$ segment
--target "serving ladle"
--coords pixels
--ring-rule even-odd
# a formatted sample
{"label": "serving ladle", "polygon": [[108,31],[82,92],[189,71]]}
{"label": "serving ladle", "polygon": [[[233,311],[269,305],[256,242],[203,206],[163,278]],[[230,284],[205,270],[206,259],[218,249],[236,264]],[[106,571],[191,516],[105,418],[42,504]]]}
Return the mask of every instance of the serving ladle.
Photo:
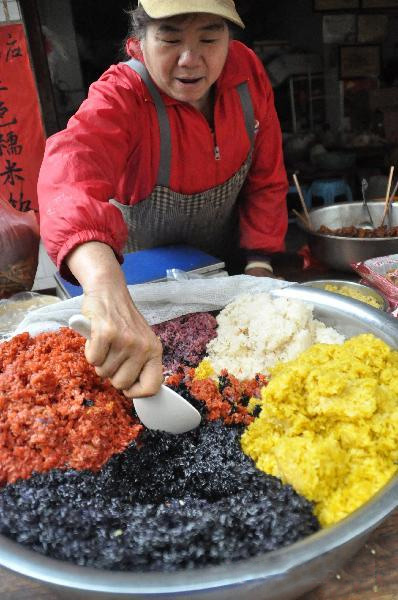
{"label": "serving ladle", "polygon": [[[136,412],[141,421],[147,428],[164,431],[174,434],[180,434],[191,430],[199,426],[201,419],[200,413],[186,400],[180,395],[163,384],[158,393],[152,396],[141,398],[134,398],[133,401]],[[85,338],[90,339],[91,335],[91,325],[90,320],[81,314],[76,314],[69,318],[69,327],[81,334]]]}
{"label": "serving ladle", "polygon": [[366,229],[374,229],[375,227],[367,202],[366,197],[366,191],[368,187],[368,183],[366,179],[362,179],[361,184],[362,200],[363,202],[362,207],[367,209],[366,210],[369,218],[369,220],[365,220],[361,222],[357,225],[357,228]]}

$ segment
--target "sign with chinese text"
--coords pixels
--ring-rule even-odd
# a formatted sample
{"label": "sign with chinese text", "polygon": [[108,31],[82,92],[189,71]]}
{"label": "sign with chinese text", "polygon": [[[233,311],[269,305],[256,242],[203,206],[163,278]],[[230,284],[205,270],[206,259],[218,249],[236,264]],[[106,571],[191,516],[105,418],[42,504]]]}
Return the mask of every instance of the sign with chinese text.
{"label": "sign with chinese text", "polygon": [[0,197],[9,202],[11,206],[22,212],[38,209],[36,186],[44,151],[45,137],[41,117],[38,97],[31,68],[23,24],[0,25]]}

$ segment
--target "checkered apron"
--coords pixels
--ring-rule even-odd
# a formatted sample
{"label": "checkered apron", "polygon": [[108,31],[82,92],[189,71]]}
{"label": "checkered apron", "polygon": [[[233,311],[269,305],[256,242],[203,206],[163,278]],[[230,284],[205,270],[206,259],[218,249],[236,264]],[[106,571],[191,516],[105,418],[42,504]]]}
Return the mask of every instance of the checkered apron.
{"label": "checkered apron", "polygon": [[152,192],[147,198],[132,206],[123,205],[114,199],[110,200],[122,213],[128,229],[128,240],[123,250],[125,253],[153,247],[174,244],[189,244],[223,259],[238,243],[237,235],[238,215],[237,207],[239,194],[250,168],[254,138],[254,114],[247,81],[236,87],[240,98],[248,135],[251,142],[251,148],[246,159],[238,171],[224,183],[199,193],[187,195],[173,191],[168,187],[170,175],[171,151],[171,142],[170,127],[166,109],[161,97],[146,68],[141,62],[133,59],[125,63],[140,75],[150,91],[156,107],[160,131],[160,161],[156,185]]}

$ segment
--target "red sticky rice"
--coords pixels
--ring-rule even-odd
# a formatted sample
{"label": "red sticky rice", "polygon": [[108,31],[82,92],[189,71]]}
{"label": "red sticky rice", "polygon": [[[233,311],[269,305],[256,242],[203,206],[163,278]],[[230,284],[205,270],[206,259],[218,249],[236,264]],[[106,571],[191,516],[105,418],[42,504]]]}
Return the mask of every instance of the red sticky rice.
{"label": "red sticky rice", "polygon": [[216,380],[211,378],[201,379],[194,379],[195,370],[181,365],[178,372],[166,378],[165,383],[179,393],[184,389],[188,390],[192,397],[206,405],[206,419],[210,421],[220,419],[227,425],[250,424],[254,419],[247,409],[248,400],[252,397],[260,397],[260,389],[269,383],[265,375],[257,374],[254,379],[240,381],[225,369],[222,370],[220,375]]}
{"label": "red sticky rice", "polygon": [[84,338],[67,328],[63,328],[57,332],[41,334],[33,338],[26,332],[0,345],[0,485],[14,482],[19,478],[28,478],[34,471],[41,472],[54,468],[65,468],[98,470],[113,454],[124,450],[143,428],[139,421],[131,416],[132,403],[107,380],[101,379],[84,357]]}

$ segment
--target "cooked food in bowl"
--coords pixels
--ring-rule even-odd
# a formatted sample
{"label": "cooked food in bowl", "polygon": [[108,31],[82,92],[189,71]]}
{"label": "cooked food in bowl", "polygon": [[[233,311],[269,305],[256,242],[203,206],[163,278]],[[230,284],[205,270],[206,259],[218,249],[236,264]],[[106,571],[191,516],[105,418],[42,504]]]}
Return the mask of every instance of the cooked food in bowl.
{"label": "cooked food in bowl", "polygon": [[[139,422],[129,401],[107,381],[103,381],[84,357],[84,339],[69,329],[40,334],[33,339],[25,332],[0,346],[0,391],[4,396],[0,424],[5,434],[0,440],[0,472],[2,483],[9,483],[0,492],[0,532],[44,554],[86,566],[132,571],[174,570],[210,565],[241,559],[288,545],[317,531],[320,527],[311,502],[277,479],[258,470],[252,461],[242,453],[239,440],[244,427],[256,418],[248,408],[250,398],[259,397],[261,388],[269,382],[265,376],[253,370],[253,377],[236,378],[224,368],[217,377],[198,378],[190,365],[173,363],[173,354],[182,360],[180,332],[185,332],[185,350],[188,362],[199,361],[207,343],[214,337],[214,317],[200,314],[180,318],[154,329],[169,342],[165,355],[174,372],[165,382],[181,393],[201,411],[204,423],[198,429],[178,436],[145,429]],[[263,345],[270,347],[275,337],[270,329],[268,304],[281,314],[279,324],[286,323],[285,344],[303,336],[298,325],[302,314],[307,313],[307,328],[316,328],[310,307],[289,299],[271,299],[267,293],[254,296],[258,306],[262,306]],[[237,302],[242,319],[253,319],[251,296],[244,296],[244,301]],[[319,335],[342,342],[343,336],[318,322]],[[313,338],[305,336],[288,356],[294,356],[311,344]],[[273,353],[283,358],[284,345],[280,343]],[[249,327],[246,337],[248,345],[255,332]],[[256,326],[262,326],[257,313]]]}
{"label": "cooked food in bowl", "polygon": [[371,229],[353,226],[355,225],[334,229],[330,228],[322,224],[318,231],[318,233],[329,235],[333,235],[341,237],[366,238],[377,238],[398,237],[398,227],[388,227],[384,225]]}
{"label": "cooked food in bowl", "polygon": [[374,307],[379,309],[383,308],[383,304],[381,300],[379,302],[374,295],[366,294],[356,291],[352,288],[346,285],[339,287],[333,284],[326,284],[324,288],[325,290],[341,294],[366,303]]}
{"label": "cooked food in bowl", "polygon": [[300,285],[307,287],[313,287],[321,289],[346,296],[365,303],[375,308],[382,310],[388,310],[388,302],[381,293],[373,288],[367,286],[360,283],[350,281],[331,279],[326,279],[324,280],[317,280],[306,282]]}
{"label": "cooked food in bowl", "polygon": [[398,353],[391,350],[385,343],[369,334],[352,337],[343,344],[318,344],[311,347],[294,360],[285,364],[279,363],[272,372],[269,385],[261,391],[261,414],[246,430],[242,438],[242,449],[253,458],[260,469],[279,478],[285,483],[290,483],[296,490],[315,503],[315,512],[322,525],[329,525],[338,521],[357,508],[383,486],[397,470],[398,448],[398,407],[396,382]]}
{"label": "cooked food in bowl", "polygon": [[[388,237],[384,236],[376,237],[357,232],[357,226],[365,218],[362,202],[345,202],[311,210],[309,214],[312,228],[308,229],[299,220],[298,225],[305,230],[311,252],[316,259],[336,270],[353,272],[352,264],[379,256],[398,253],[398,236]],[[384,203],[371,201],[368,204],[374,223],[380,223],[383,215]],[[391,212],[391,229],[398,228],[398,205],[393,205]],[[390,227],[388,216],[386,223]],[[342,230],[347,233],[341,235]]]}
{"label": "cooked food in bowl", "polygon": [[[14,544],[17,553],[52,566],[59,583],[64,573],[73,574],[71,587],[81,589],[86,573],[95,582],[97,597],[125,592],[148,594],[155,584],[174,593],[187,590],[211,591],[210,598],[227,597],[220,584],[227,575],[228,598],[242,597],[240,581],[249,582],[242,595],[250,599],[258,596],[258,583],[265,589],[278,568],[278,594],[290,576],[291,568],[278,567],[278,557],[286,556],[286,566],[295,562],[303,573],[288,584],[299,594],[315,585],[303,563],[322,555],[328,563],[331,552],[346,541],[346,521],[318,533],[320,517],[323,524],[334,522],[368,500],[388,479],[372,476],[371,486],[361,478],[332,479],[325,462],[316,474],[310,470],[321,462],[324,439],[309,445],[317,419],[331,418],[342,469],[363,465],[361,451],[365,462],[385,459],[378,472],[387,478],[396,471],[396,392],[386,392],[397,378],[394,373],[397,352],[371,334],[361,340],[354,336],[367,327],[345,306],[346,298],[338,298],[344,314],[335,321],[338,330],[332,344],[317,344],[326,354],[315,352],[330,367],[327,380],[325,369],[301,358],[306,338],[308,352],[315,348],[311,336],[301,335],[296,355],[279,339],[273,350],[279,355],[268,376],[260,373],[246,379],[211,364],[211,355],[195,347],[195,360],[188,343],[189,362],[202,360],[197,367],[179,363],[165,381],[202,410],[202,426],[179,436],[146,430],[138,422],[129,402],[97,402],[96,385],[105,399],[94,369],[89,378],[84,363],[84,340],[68,329],[31,338],[26,333],[0,346],[0,396],[4,404],[0,415],[9,434],[23,435],[30,450],[46,456],[64,451],[62,435],[53,446],[45,428],[62,428],[74,438],[76,453],[95,454],[102,443],[100,432],[105,420],[107,449],[112,445],[112,427],[118,428],[118,414],[123,413],[126,446],[97,468],[70,468],[67,458],[55,469],[43,464],[40,472],[17,479],[0,489],[0,559],[7,565],[7,544]],[[252,341],[258,357],[272,350],[275,334],[267,309],[263,321],[241,300],[224,310],[224,324],[237,326],[241,331],[230,347],[232,358],[249,355]],[[242,451],[242,435],[253,427],[262,435],[268,403],[263,393],[267,388],[284,399],[277,410],[288,411],[273,420],[274,449],[284,471],[276,476]],[[320,488],[334,489],[335,482],[353,487],[335,491],[341,501],[337,510],[321,506],[322,499],[297,492],[296,485],[317,479]],[[291,347],[300,329],[301,308],[279,296],[281,312],[288,316],[279,325]],[[385,325],[391,317],[371,315],[367,329],[396,345]],[[376,444],[359,446],[362,435],[388,422],[388,431],[381,430],[382,453]],[[370,528],[380,521],[390,505],[373,514],[374,500],[360,523]],[[296,433],[312,460],[297,465]],[[56,395],[63,392],[53,383],[61,371],[65,375],[58,385],[69,393],[71,410]],[[213,318],[199,322],[202,340],[208,323],[208,339],[215,339]],[[25,398],[27,410],[21,418],[9,408],[15,400]],[[322,295],[329,304],[331,294],[299,287],[295,294]],[[18,465],[21,444],[4,445]],[[358,536],[358,518],[350,514],[350,536]],[[168,342],[181,348],[177,322]],[[328,312],[313,317],[324,321],[323,332],[329,328]],[[137,435],[129,441],[129,425],[141,427]],[[361,398],[358,378],[370,382]],[[379,374],[384,384],[383,402],[379,402]],[[356,463],[343,454],[350,449],[359,456]],[[351,339],[343,343],[345,318]],[[317,578],[326,576],[322,564],[314,572]],[[97,576],[80,567],[75,565],[97,567]],[[288,414],[301,416],[299,424],[288,419]],[[288,462],[294,465],[294,477],[290,480]],[[59,568],[48,556],[62,560]],[[211,584],[207,582],[212,573],[219,573]],[[368,371],[357,371],[365,360]],[[339,348],[351,357],[343,361]],[[29,426],[21,432],[22,419]],[[340,560],[348,557],[346,546]],[[272,549],[271,560],[263,554]],[[301,479],[296,467],[304,468]],[[169,367],[174,362],[170,348]],[[253,596],[251,581],[257,581]],[[333,510],[333,518],[322,516]],[[364,413],[358,423],[358,409]],[[358,424],[366,428],[355,433]],[[256,448],[263,446],[257,437]],[[300,404],[299,412],[291,402]],[[12,391],[10,399],[3,391]]]}

